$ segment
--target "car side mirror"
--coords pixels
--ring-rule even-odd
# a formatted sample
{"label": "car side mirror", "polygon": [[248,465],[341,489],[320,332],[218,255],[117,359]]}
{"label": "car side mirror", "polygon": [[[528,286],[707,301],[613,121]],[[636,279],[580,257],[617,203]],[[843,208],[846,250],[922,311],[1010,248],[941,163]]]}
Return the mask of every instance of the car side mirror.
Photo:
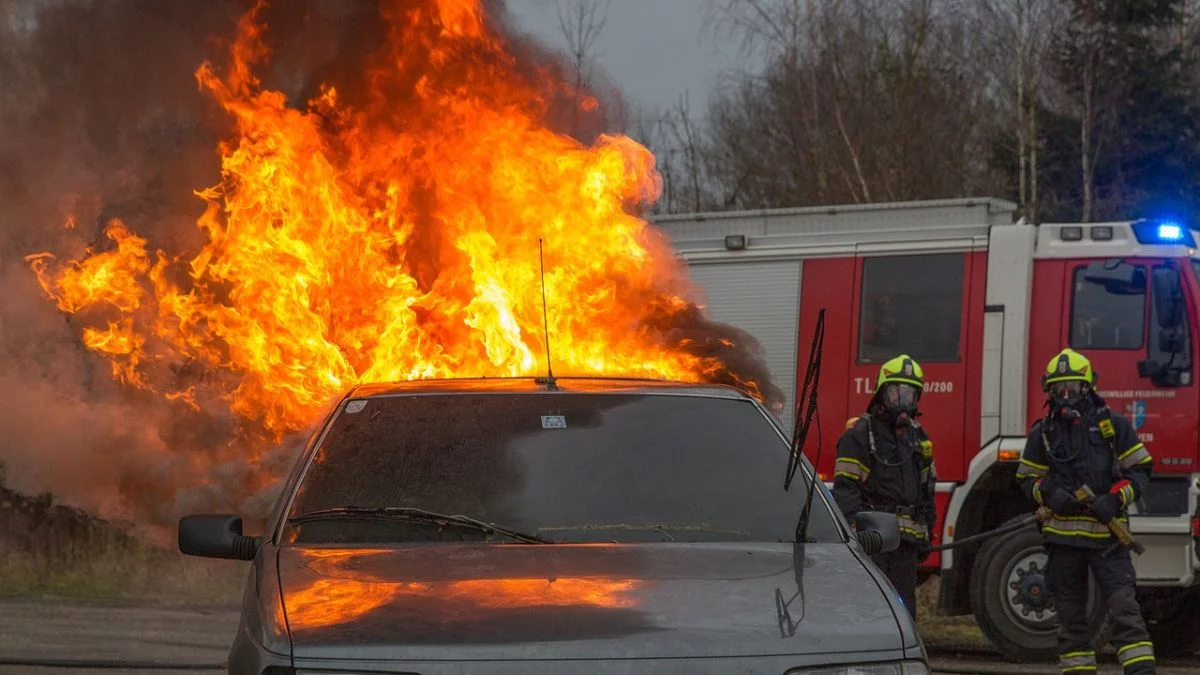
{"label": "car side mirror", "polygon": [[860,512],[855,515],[855,526],[857,538],[864,551],[870,555],[874,555],[895,550],[900,545],[900,532],[897,518],[894,514],[879,512]]}
{"label": "car side mirror", "polygon": [[178,535],[178,547],[182,553],[193,556],[242,560],[252,560],[256,556],[259,546],[259,540],[255,537],[244,536],[242,518],[236,515],[192,515],[180,519]]}

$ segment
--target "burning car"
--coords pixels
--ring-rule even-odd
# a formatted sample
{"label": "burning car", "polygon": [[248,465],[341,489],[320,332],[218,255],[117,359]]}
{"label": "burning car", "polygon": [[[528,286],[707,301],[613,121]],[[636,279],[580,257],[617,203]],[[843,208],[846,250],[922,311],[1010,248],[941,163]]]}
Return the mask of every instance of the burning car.
{"label": "burning car", "polygon": [[776,421],[758,401],[731,387],[605,378],[500,378],[357,385],[333,405],[288,475],[263,536],[244,536],[238,515],[195,515],[180,520],[179,547],[185,554],[252,561],[239,626],[229,657],[229,673],[521,673],[820,673],[927,674],[925,653],[909,614],[868,555],[899,543],[894,516],[860,513],[854,534],[806,463],[792,488],[782,489],[792,447]]}

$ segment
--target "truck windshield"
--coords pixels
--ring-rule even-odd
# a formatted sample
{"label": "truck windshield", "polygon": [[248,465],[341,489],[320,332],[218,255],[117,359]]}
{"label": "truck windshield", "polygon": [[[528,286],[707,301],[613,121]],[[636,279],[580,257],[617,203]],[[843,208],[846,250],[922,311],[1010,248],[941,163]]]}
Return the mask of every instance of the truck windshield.
{"label": "truck windshield", "polygon": [[[797,479],[788,493],[782,488],[789,449],[770,422],[749,401],[677,395],[537,393],[470,394],[373,397],[349,401],[337,414],[297,489],[288,519],[331,509],[356,506],[356,512],[302,520],[287,526],[285,540],[295,543],[349,543],[481,540],[487,534],[467,527],[364,514],[364,509],[411,507],[448,515],[462,515],[552,542],[793,541],[808,479]],[[842,535],[820,494],[816,495],[808,536],[819,541],[838,541]],[[513,543],[495,536],[494,543]]]}

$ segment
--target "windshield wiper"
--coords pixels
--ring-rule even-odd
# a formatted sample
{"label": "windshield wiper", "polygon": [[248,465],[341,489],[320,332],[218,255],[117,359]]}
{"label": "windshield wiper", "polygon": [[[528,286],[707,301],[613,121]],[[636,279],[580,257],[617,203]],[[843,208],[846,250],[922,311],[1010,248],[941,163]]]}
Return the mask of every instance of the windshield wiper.
{"label": "windshield wiper", "polygon": [[415,507],[373,507],[348,506],[314,511],[289,518],[287,522],[293,525],[316,521],[347,518],[403,520],[410,522],[430,523],[442,526],[466,527],[489,535],[498,534],[527,544],[550,544],[553,543],[537,536],[498,526],[464,515],[443,514]]}
{"label": "windshield wiper", "polygon": [[610,524],[588,524],[545,527],[541,531],[572,531],[576,530],[589,532],[600,531],[653,531],[662,534],[667,540],[676,541],[669,531],[690,533],[691,532],[734,535],[743,539],[748,539],[751,535],[747,532],[739,530],[727,530],[719,529],[706,525],[679,525],[661,524],[639,525],[631,524],[614,523]]}

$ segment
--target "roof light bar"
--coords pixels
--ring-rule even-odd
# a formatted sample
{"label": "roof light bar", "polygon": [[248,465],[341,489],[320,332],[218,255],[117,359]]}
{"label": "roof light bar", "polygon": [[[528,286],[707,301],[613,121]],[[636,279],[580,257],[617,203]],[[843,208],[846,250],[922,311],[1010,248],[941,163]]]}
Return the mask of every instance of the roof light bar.
{"label": "roof light bar", "polygon": [[1080,241],[1082,238],[1082,227],[1078,226],[1065,226],[1060,228],[1060,238],[1064,241]]}
{"label": "roof light bar", "polygon": [[1156,245],[1181,245],[1195,248],[1196,244],[1191,230],[1178,222],[1170,220],[1147,220],[1136,221],[1131,226],[1138,243]]}
{"label": "roof light bar", "polygon": [[1114,235],[1112,226],[1094,226],[1089,229],[1092,241],[1111,241]]}

